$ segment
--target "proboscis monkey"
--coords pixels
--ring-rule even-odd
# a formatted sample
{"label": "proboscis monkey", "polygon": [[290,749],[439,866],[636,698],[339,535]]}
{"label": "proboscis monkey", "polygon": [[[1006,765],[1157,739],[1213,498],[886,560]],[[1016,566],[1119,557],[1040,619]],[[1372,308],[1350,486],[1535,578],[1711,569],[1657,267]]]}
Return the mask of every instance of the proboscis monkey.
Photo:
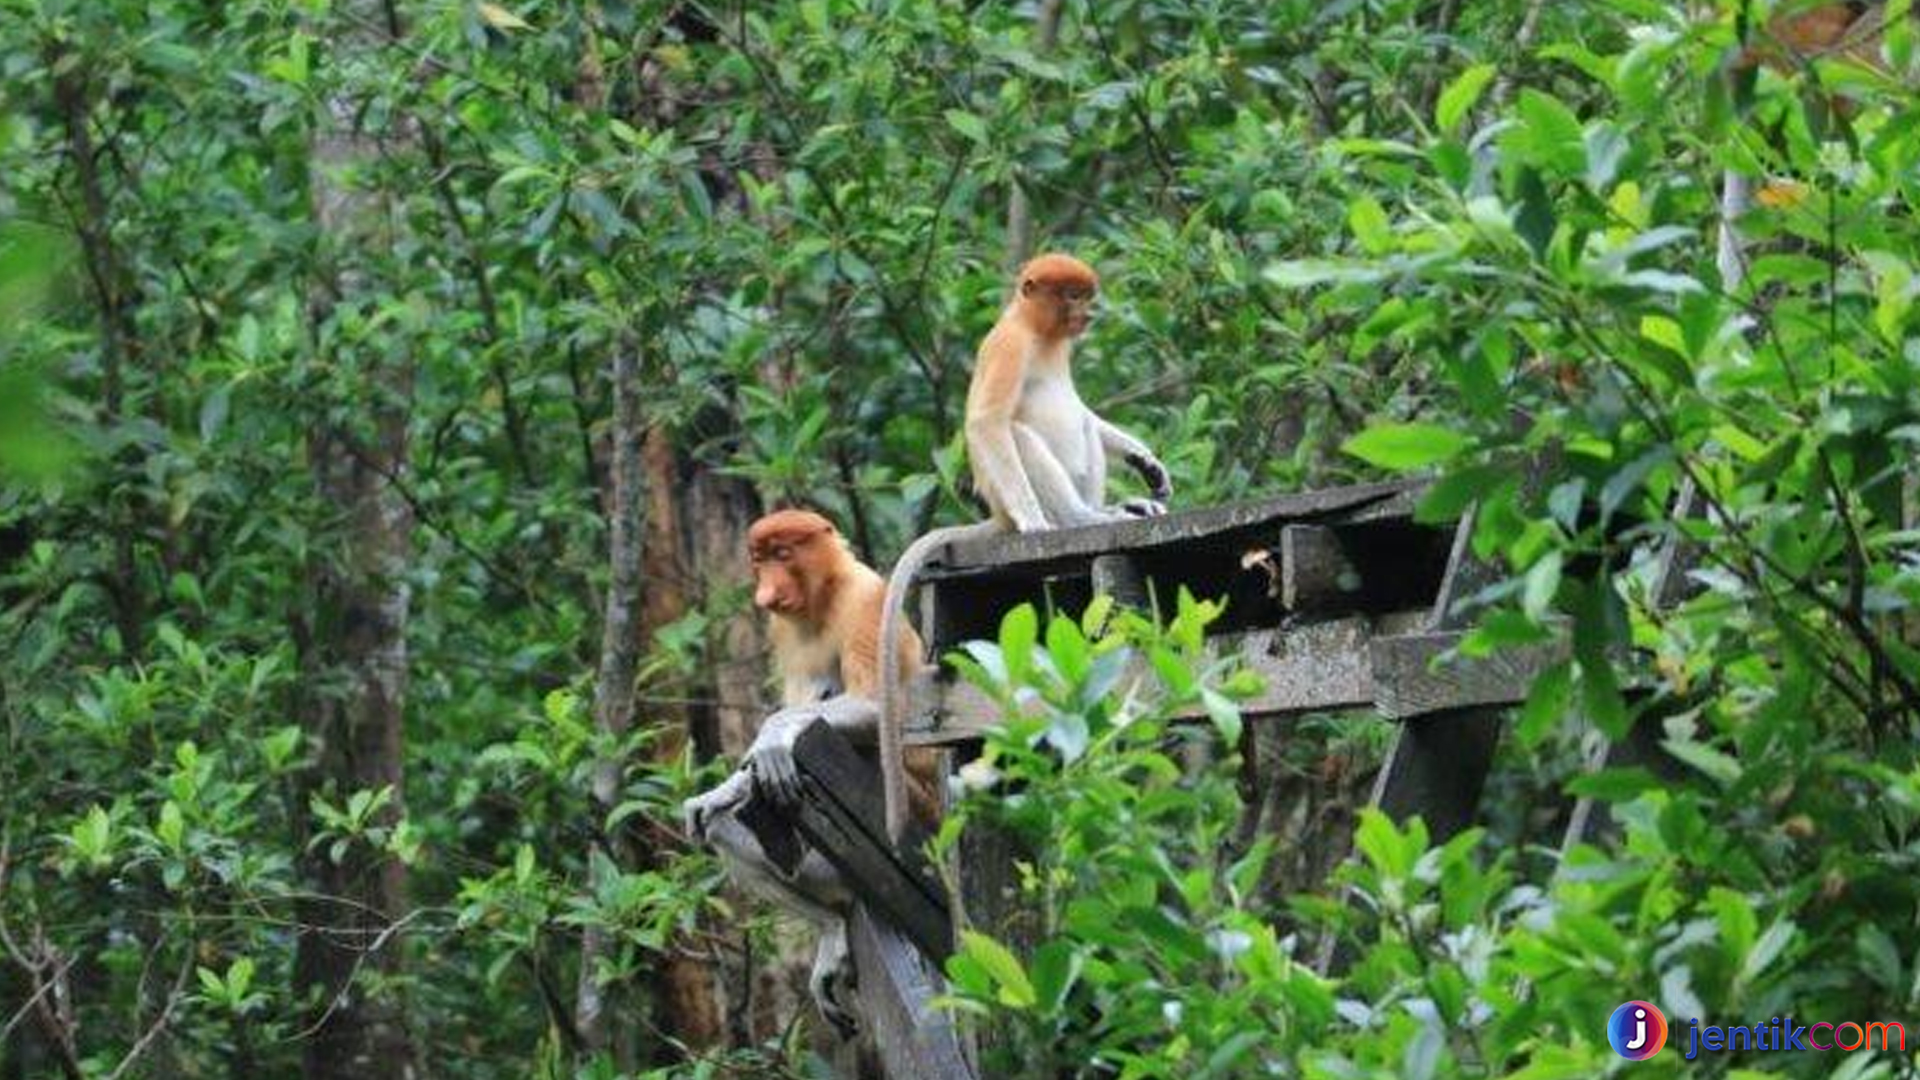
{"label": "proboscis monkey", "polygon": [[[1093,413],[1078,395],[1071,372],[1073,342],[1088,328],[1099,278],[1087,264],[1066,254],[1047,253],[1030,260],[1019,271],[1013,297],[979,347],[967,397],[965,432],[975,489],[992,511],[989,521],[932,531],[916,540],[898,560],[887,583],[881,642],[902,640],[901,614],[906,591],[931,554],[941,546],[963,539],[1006,532],[1033,532],[1164,513],[1171,488],[1167,469],[1144,443]],[[903,723],[899,669],[886,669],[881,698],[880,745],[889,831],[898,841],[908,820],[907,777],[899,765]],[[1106,506],[1105,493],[1109,452],[1117,455],[1141,475],[1153,497]]]}
{"label": "proboscis monkey", "polygon": [[[885,580],[850,554],[834,525],[815,512],[783,509],[762,517],[749,528],[748,553],[755,581],[754,604],[769,615],[776,670],[782,682],[782,708],[766,720],[736,773],[714,789],[688,801],[683,808],[690,834],[714,847],[743,889],[812,921],[821,932],[809,984],[822,1013],[845,1033],[855,1026],[842,998],[847,956],[844,919],[852,897],[835,870],[817,851],[805,850],[789,872],[771,857],[737,814],[751,793],[778,807],[789,807],[801,794],[801,780],[793,759],[794,738],[819,717],[862,746],[873,746],[881,682],[879,638]],[[938,819],[937,755],[925,750],[913,752],[906,761],[915,818],[931,827]],[[918,668],[921,649],[918,637],[908,633],[891,652],[895,667]]]}

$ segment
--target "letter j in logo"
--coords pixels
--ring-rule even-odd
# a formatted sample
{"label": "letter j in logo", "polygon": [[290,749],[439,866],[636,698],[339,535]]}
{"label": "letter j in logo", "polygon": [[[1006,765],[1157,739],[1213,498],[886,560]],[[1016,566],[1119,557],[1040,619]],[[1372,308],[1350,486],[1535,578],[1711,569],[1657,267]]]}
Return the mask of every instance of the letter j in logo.
{"label": "letter j in logo", "polygon": [[1633,1000],[1621,1005],[1612,1013],[1607,1026],[1608,1042],[1622,1057],[1636,1061],[1648,1059],[1661,1050],[1667,1039],[1668,1025],[1665,1017],[1657,1007],[1647,1001]]}

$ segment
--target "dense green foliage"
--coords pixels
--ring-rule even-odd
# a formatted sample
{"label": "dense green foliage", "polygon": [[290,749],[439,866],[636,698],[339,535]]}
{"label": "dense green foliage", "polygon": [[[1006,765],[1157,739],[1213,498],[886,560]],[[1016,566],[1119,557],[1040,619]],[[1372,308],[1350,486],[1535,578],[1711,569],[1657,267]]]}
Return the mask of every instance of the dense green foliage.
{"label": "dense green foliage", "polygon": [[[715,672],[763,662],[730,646],[742,568],[711,560],[644,588],[692,593],[645,641],[634,732],[608,736],[589,715],[606,576],[610,357],[638,356],[646,416],[688,476],[823,507],[877,563],[926,523],[966,518],[958,421],[971,351],[1004,295],[1010,190],[1026,192],[1037,245],[1068,247],[1102,269],[1106,295],[1078,367],[1083,393],[1161,450],[1181,507],[1395,471],[1434,469],[1436,521],[1479,501],[1477,546],[1513,572],[1480,599],[1474,650],[1539,640],[1570,623],[1575,656],[1540,680],[1517,720],[1489,825],[1429,851],[1424,828],[1365,816],[1336,886],[1287,898],[1252,887],[1271,849],[1224,844],[1238,809],[1230,754],[1182,774],[1164,712],[1199,693],[1230,734],[1239,679],[1191,670],[1204,602],[1169,627],[1013,619],[972,676],[1049,704],[1002,735],[952,831],[988,815],[1028,838],[1046,933],[1027,957],[975,936],[950,969],[961,1014],[1009,1026],[1028,1066],[1141,1076],[1594,1076],[1618,1066],[1600,1026],[1621,999],[1649,997],[1674,1016],[1920,1019],[1916,612],[1920,587],[1909,468],[1920,428],[1920,113],[1908,5],[1895,3],[1878,70],[1836,59],[1759,68],[1767,4],[1352,2],[1066,4],[1052,43],[1034,6],[808,0],[791,4],[0,0],[0,929],[0,1076],[56,1074],[64,1062],[32,988],[55,979],[82,1075],[289,1075],[324,1008],[293,969],[315,862],[355,854],[408,869],[395,982],[419,1057],[437,1076],[614,1075],[569,1030],[584,929],[612,936],[599,973],[633,1015],[633,1069],[815,1071],[795,1034],[741,1019],[713,1049],[688,1049],[657,1014],[662,957],[764,958],[767,934],[741,930],[709,859],[681,850],[672,805],[696,783],[685,705],[709,705]],[[406,459],[378,477],[411,513],[404,791],[338,785],[305,718],[352,674],[328,667],[315,583],[354,557],[354,520],[315,486],[323,430],[370,435],[386,409],[405,417]],[[1570,790],[1607,800],[1625,834],[1558,864],[1524,811]],[[1656,716],[1685,781],[1628,770],[1580,776],[1592,730],[1619,736],[1638,715]],[[1912,1075],[1913,1055],[1735,1056],[1733,1070]],[[594,760],[626,763],[613,815],[635,857],[592,871]],[[1754,177],[1741,281],[1714,265],[1723,172]],[[1654,552],[1676,529],[1691,537],[1698,592],[1674,609],[1653,602]],[[315,207],[341,189],[377,198],[380,242],[349,242]],[[1158,693],[1116,699],[1112,666],[1121,649],[1162,653]],[[378,149],[344,164],[315,149],[345,125]],[[1332,979],[1304,966],[1325,934],[1352,960]],[[1668,521],[1683,487],[1699,511]]]}

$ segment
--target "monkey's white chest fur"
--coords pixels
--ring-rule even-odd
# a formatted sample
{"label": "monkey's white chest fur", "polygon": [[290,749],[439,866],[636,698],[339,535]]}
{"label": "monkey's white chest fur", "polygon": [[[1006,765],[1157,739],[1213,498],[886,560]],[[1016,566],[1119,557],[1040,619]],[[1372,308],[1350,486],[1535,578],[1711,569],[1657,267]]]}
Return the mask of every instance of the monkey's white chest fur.
{"label": "monkey's white chest fur", "polygon": [[1027,380],[1014,420],[1030,428],[1051,450],[1076,491],[1097,501],[1102,493],[1091,490],[1091,485],[1104,476],[1103,451],[1089,412],[1065,371],[1038,366]]}

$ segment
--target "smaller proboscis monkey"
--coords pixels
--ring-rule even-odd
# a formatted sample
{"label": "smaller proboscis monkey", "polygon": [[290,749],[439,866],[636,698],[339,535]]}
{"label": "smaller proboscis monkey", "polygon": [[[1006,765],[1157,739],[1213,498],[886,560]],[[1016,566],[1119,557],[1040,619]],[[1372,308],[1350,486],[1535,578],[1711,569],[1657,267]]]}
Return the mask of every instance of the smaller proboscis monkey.
{"label": "smaller proboscis monkey", "polygon": [[[688,801],[683,808],[690,835],[713,846],[743,889],[811,921],[821,932],[809,985],[824,1016],[846,1033],[856,1026],[844,999],[848,960],[844,921],[853,896],[822,854],[808,848],[788,871],[764,850],[755,833],[740,819],[750,797],[777,813],[790,808],[802,793],[803,781],[792,754],[796,737],[816,719],[822,719],[863,748],[873,747],[881,681],[880,621],[886,582],[852,554],[827,518],[805,510],[780,510],[762,517],[749,528],[748,551],[755,584],[754,605],[769,615],[775,667],[782,684],[782,708],[765,721],[737,771],[715,788]],[[912,780],[913,817],[931,828],[939,813],[938,757],[933,750],[906,754],[905,767]],[[918,669],[921,641],[909,631],[892,652],[891,668]]]}
{"label": "smaller proboscis monkey", "polygon": [[[1171,491],[1168,470],[1144,443],[1094,413],[1078,396],[1071,367],[1074,340],[1087,330],[1098,289],[1098,276],[1084,261],[1052,252],[1030,260],[1020,269],[1012,298],[979,347],[966,404],[965,432],[974,485],[992,513],[989,521],[931,531],[914,542],[896,564],[887,583],[881,638],[883,646],[903,636],[902,610],[907,590],[934,550],[963,539],[1006,532],[1031,532],[1162,514]],[[899,671],[889,667],[881,693],[880,749],[890,834],[898,841],[908,821],[907,776],[898,764],[903,725]],[[1113,508],[1105,503],[1109,453],[1117,456],[1140,474],[1153,497],[1130,499]]]}

